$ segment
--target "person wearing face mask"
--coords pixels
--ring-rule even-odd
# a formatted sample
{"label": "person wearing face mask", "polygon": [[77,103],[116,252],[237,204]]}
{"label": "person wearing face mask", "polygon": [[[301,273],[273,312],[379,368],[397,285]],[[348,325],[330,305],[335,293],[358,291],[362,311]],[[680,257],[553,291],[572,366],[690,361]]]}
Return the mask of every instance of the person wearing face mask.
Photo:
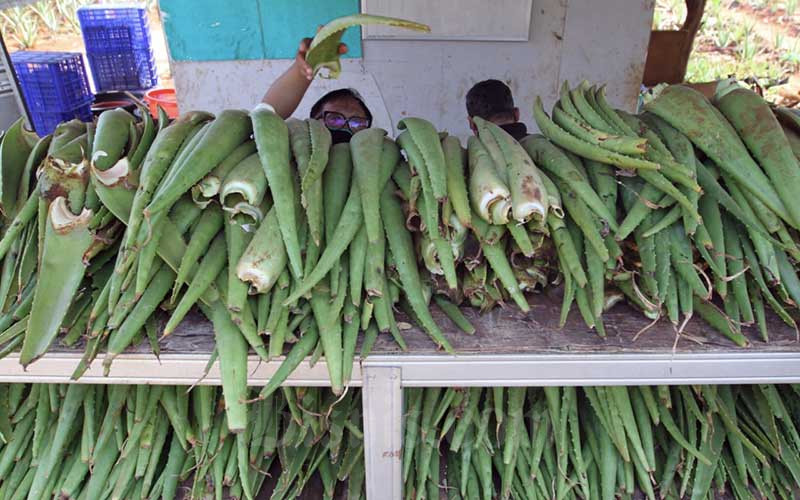
{"label": "person wearing face mask", "polygon": [[468,92],[466,96],[466,105],[470,129],[477,135],[477,129],[472,117],[477,116],[498,125],[518,141],[529,135],[525,124],[519,121],[520,114],[519,109],[515,106],[511,91],[505,83],[495,79],[488,79],[475,84]]}
{"label": "person wearing face mask", "polygon": [[[361,97],[354,89],[342,88],[330,92],[321,97],[312,107],[310,117],[322,121],[331,132],[333,144],[348,142],[354,133],[370,127],[372,123],[372,115]],[[314,74],[305,57],[312,39],[305,37],[301,42],[293,63],[280,77],[275,80],[262,99],[263,102],[272,106],[277,114],[285,119],[293,114],[311,84]],[[346,44],[340,44],[339,49],[340,55],[347,52]]]}

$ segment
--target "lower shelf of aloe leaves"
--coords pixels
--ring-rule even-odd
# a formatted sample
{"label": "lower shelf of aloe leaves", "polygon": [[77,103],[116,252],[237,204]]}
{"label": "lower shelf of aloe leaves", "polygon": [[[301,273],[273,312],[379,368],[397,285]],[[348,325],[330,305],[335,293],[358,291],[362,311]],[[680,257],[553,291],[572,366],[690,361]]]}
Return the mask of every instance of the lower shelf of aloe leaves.
{"label": "lower shelf of aloe leaves", "polygon": [[[761,341],[755,328],[743,328],[752,345],[739,348],[696,316],[687,324],[677,342],[675,328],[664,319],[647,328],[651,322],[625,304],[618,304],[604,315],[607,338],[601,338],[585,326],[575,310],[565,326],[558,329],[560,296],[531,296],[531,311],[526,314],[514,307],[498,308],[483,315],[472,309],[463,310],[478,331],[473,335],[462,334],[436,307],[432,312],[458,354],[449,355],[437,349],[424,332],[412,327],[398,314],[408,349],[402,352],[388,334],[380,334],[369,357],[355,360],[351,385],[360,387],[367,367],[396,367],[401,369],[401,386],[488,386],[686,384],[719,383],[800,383],[800,348],[795,331],[768,313],[769,343]],[[201,380],[214,346],[212,325],[198,313],[191,313],[173,335],[160,342],[161,356],[157,359],[146,340],[115,359],[107,376],[103,375],[102,352],[79,381],[86,383],[136,384],[141,383],[191,385]],[[82,345],[67,349],[56,342],[47,354],[23,370],[15,353],[0,361],[0,382],[68,382],[83,353]],[[289,378],[286,385],[305,386],[328,386],[327,370],[324,358],[312,366],[305,360]],[[280,364],[282,357],[266,363],[251,355],[249,362],[249,384],[263,386]],[[220,374],[216,362],[200,384],[220,384]]]}

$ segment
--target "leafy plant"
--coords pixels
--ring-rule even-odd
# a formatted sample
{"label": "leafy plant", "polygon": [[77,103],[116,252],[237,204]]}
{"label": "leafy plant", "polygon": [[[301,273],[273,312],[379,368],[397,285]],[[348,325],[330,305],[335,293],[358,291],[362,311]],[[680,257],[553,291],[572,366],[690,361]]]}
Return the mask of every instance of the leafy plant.
{"label": "leafy plant", "polygon": [[685,9],[684,0],[674,1],[676,0],[662,0],[657,3],[654,11],[653,24],[653,29],[666,30],[675,30],[680,28],[686,15]]}
{"label": "leafy plant", "polygon": [[784,62],[795,65],[795,66],[800,65],[800,43],[796,39],[791,49],[783,52],[782,51],[781,58]]}
{"label": "leafy plant", "polygon": [[709,0],[706,5],[705,12],[709,15],[716,15],[720,10],[722,6],[722,0]]}
{"label": "leafy plant", "polygon": [[22,48],[27,49],[33,47],[38,39],[39,25],[39,19],[32,11],[22,7],[15,7],[4,12],[0,13],[7,23],[6,28],[8,31],[8,36],[17,41]]}
{"label": "leafy plant", "polygon": [[784,35],[782,31],[778,30],[775,33],[773,43],[773,47],[775,50],[780,52],[783,46],[784,39]]}
{"label": "leafy plant", "polygon": [[652,22],[653,29],[657,29],[661,27],[662,19],[662,14],[660,10],[656,9],[653,14],[653,24]]}
{"label": "leafy plant", "polygon": [[60,22],[60,17],[59,12],[55,4],[52,0],[40,0],[30,7],[35,14],[39,17],[44,24],[46,28],[52,32],[54,32],[58,30]]}
{"label": "leafy plant", "polygon": [[[749,14],[737,12],[732,0],[707,0],[702,21],[687,68],[686,80],[698,82],[711,81],[734,75],[740,78],[755,77],[764,85],[767,99],[777,99],[779,84],[800,68],[800,42],[777,26],[778,33],[771,34],[766,38],[760,37],[752,22],[743,21]],[[664,29],[674,29],[673,25],[683,21],[675,10],[675,0],[656,0],[656,18]],[[797,8],[800,0],[765,1],[761,0],[740,0],[738,2],[758,8],[765,7],[767,3],[777,7],[779,13],[783,7],[786,14],[783,22],[791,22],[798,13]]]}
{"label": "leafy plant", "polygon": [[681,24],[686,15],[686,4],[685,0],[668,0],[669,9],[673,12]]}
{"label": "leafy plant", "polygon": [[723,23],[717,23],[721,26],[716,30],[714,38],[715,39],[715,43],[718,48],[723,48],[727,47],[730,42],[732,33],[728,26]]}
{"label": "leafy plant", "polygon": [[785,9],[787,16],[792,17],[794,16],[797,7],[798,1],[799,0],[786,0],[785,5]]}
{"label": "leafy plant", "polygon": [[739,49],[740,58],[745,61],[751,60],[756,54],[758,50],[758,44],[753,35],[753,26],[748,24],[745,28],[745,34]]}
{"label": "leafy plant", "polygon": [[71,32],[80,33],[80,27],[77,16],[77,10],[79,7],[93,3],[91,0],[55,0],[57,9],[61,16],[68,24]]}

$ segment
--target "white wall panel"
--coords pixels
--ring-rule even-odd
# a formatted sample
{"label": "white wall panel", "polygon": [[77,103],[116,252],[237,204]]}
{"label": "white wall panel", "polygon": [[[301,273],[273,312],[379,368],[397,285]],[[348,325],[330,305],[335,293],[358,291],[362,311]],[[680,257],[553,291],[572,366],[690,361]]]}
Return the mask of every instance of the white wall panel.
{"label": "white wall panel", "polygon": [[[585,78],[594,83],[606,83],[611,103],[633,110],[640,83],[648,44],[654,0],[639,2],[628,0],[534,0],[530,17],[530,39],[525,42],[367,39],[363,41],[363,60],[343,60],[343,71],[340,80],[316,79],[295,115],[305,117],[313,102],[328,90],[341,87],[354,87],[363,95],[376,118],[375,125],[393,132],[393,125],[406,116],[418,116],[431,120],[439,127],[463,138],[469,134],[464,101],[466,92],[474,83],[487,78],[498,78],[510,85],[524,121],[534,130],[530,109],[536,95],[541,95],[548,107],[556,100],[559,83],[565,78],[574,84]],[[227,107],[250,108],[259,101],[270,84],[292,62],[287,60],[260,61],[172,62],[181,110],[202,109],[218,111]]]}
{"label": "white wall panel", "polygon": [[630,109],[635,105],[641,84],[649,39],[655,0],[634,1],[628,0],[570,0],[564,33],[560,79],[576,83],[583,79],[596,83],[608,82],[607,93],[611,104]]}
{"label": "white wall panel", "polygon": [[410,19],[427,24],[432,28],[430,34],[377,25],[368,25],[363,28],[363,37],[367,39],[385,38],[396,39],[453,40],[528,41],[529,34],[532,0],[439,0],[432,2],[425,0],[362,0],[362,11],[371,14]]}

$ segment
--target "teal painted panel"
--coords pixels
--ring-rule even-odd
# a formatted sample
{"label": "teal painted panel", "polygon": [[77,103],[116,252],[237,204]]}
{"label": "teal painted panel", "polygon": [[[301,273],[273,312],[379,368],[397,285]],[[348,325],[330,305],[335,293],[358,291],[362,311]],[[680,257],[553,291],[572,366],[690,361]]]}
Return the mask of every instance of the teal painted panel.
{"label": "teal painted panel", "polygon": [[263,59],[265,55],[259,17],[259,8],[255,0],[231,0],[224,2],[217,0],[160,0],[159,5],[163,15],[165,32],[168,42],[171,56],[174,60],[187,61],[253,59]]}
{"label": "teal painted panel", "polygon": [[[311,37],[316,33],[317,27],[335,18],[360,12],[359,0],[328,0],[322,1],[300,0],[262,0],[258,2],[263,26],[263,36],[266,58],[271,59],[285,59],[294,57],[300,40],[305,37]],[[342,41],[348,45],[348,53],[345,57],[361,57],[361,27],[354,27],[346,30]]]}
{"label": "teal painted panel", "polygon": [[[165,32],[172,59],[180,61],[262,59],[285,59],[294,57],[300,39],[306,36],[313,36],[318,26],[334,18],[359,12],[359,0],[327,0],[323,2],[307,0],[230,0],[223,2],[216,0],[159,0],[160,8],[163,14]],[[361,29],[355,26],[345,33],[343,40],[349,47],[348,57],[361,57]]]}

